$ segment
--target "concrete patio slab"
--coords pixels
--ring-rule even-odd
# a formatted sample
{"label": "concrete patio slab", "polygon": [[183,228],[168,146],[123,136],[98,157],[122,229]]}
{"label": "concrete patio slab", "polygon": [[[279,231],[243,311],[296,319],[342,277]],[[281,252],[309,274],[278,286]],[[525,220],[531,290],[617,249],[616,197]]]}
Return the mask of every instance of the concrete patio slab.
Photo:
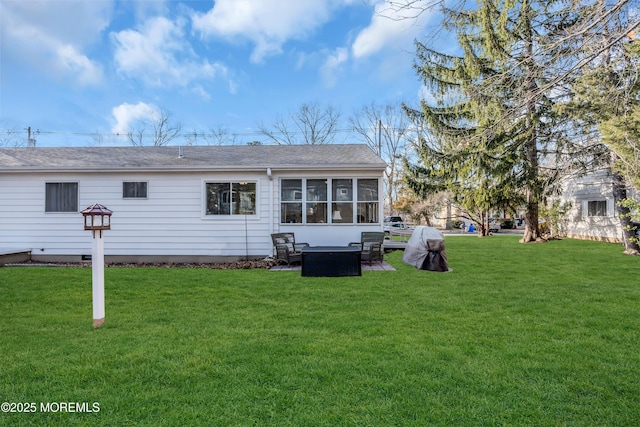
{"label": "concrete patio slab", "polygon": [[[397,271],[388,263],[384,261],[380,263],[376,262],[370,265],[365,263],[361,264],[362,271]],[[301,271],[301,265],[277,265],[270,268],[269,271]]]}

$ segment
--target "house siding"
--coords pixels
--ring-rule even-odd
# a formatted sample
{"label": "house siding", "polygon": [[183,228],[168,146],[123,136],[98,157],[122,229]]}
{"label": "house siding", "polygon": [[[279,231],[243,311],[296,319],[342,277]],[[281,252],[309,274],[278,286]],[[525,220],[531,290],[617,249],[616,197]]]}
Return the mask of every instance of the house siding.
{"label": "house siding", "polygon": [[[158,174],[129,174],[125,175],[103,174],[45,174],[37,176],[14,176],[1,178],[0,195],[0,234],[2,247],[31,247],[34,259],[49,256],[78,256],[91,254],[90,233],[83,229],[82,216],[78,213],[47,213],[44,208],[45,182],[79,182],[79,210],[94,203],[101,203],[113,211],[111,230],[105,232],[105,253],[112,256],[150,256],[169,255],[177,257],[256,257],[270,255],[269,199],[267,177],[256,174],[228,175],[174,173],[170,175]],[[206,181],[240,181],[256,181],[257,185],[257,215],[219,218],[207,217],[204,213],[204,186]],[[122,194],[122,181],[148,181],[148,197],[144,199],[123,199]]]}
{"label": "house siding", "polygon": [[[361,231],[382,231],[382,224],[280,224],[280,179],[285,178],[374,178],[379,180],[380,208],[379,218],[382,218],[382,188],[385,163],[364,145],[337,145],[324,147],[189,147],[184,149],[184,158],[178,158],[173,147],[100,147],[28,149],[0,149],[0,249],[31,249],[32,259],[76,261],[91,253],[91,233],[83,229],[82,215],[78,212],[45,212],[45,183],[78,182],[78,211],[97,202],[112,210],[111,229],[105,232],[105,257],[111,262],[212,262],[264,257],[274,254],[270,233],[293,230],[298,241],[306,241],[313,245],[344,245],[352,241],[359,241]],[[256,182],[256,215],[206,216],[205,186],[207,182],[246,182]],[[146,198],[123,198],[123,182],[148,182]]]}
{"label": "house siding", "polygon": [[[583,177],[569,181],[565,185],[561,199],[562,203],[571,203],[571,207],[566,215],[564,227],[567,237],[581,239],[615,242],[621,242],[622,231],[619,218],[615,215],[615,207],[610,173],[606,170],[602,170],[587,175]],[[589,201],[606,201],[606,216],[588,216],[588,205]]]}

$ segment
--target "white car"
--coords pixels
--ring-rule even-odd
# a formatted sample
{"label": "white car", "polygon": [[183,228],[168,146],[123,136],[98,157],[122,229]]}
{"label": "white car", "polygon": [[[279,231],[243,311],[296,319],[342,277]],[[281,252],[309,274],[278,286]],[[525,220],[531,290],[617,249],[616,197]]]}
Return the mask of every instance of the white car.
{"label": "white car", "polygon": [[409,234],[413,231],[414,227],[409,226],[403,222],[391,222],[389,223],[385,223],[383,228],[385,236],[398,235],[405,235]]}

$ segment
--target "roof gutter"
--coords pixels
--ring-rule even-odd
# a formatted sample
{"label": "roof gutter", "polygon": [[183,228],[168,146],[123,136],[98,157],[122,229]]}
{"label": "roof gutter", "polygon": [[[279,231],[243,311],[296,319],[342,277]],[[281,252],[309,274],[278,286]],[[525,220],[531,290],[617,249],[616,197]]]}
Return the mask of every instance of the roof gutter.
{"label": "roof gutter", "polygon": [[[252,166],[228,166],[224,167],[206,166],[181,166],[167,165],[165,166],[143,167],[130,166],[120,167],[90,168],[86,167],[71,167],[59,168],[32,166],[0,169],[0,174],[21,174],[37,172],[40,173],[88,173],[92,174],[101,173],[142,172],[161,172],[165,173],[170,172],[200,173],[237,172],[265,172],[265,166],[258,167]],[[267,170],[290,171],[304,171],[308,170],[319,171],[360,171],[371,170],[384,171],[387,165],[372,165],[328,165],[324,166],[314,165],[311,167],[304,167],[293,165],[278,165],[266,166]]]}

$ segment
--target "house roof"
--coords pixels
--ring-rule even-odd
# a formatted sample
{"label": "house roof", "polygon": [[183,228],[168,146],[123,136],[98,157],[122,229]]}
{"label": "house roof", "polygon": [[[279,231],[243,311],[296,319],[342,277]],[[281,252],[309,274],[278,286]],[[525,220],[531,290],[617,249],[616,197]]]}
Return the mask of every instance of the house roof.
{"label": "house roof", "polygon": [[247,146],[203,146],[89,147],[0,148],[0,172],[30,172],[96,171],[103,172],[115,171],[166,170],[263,170],[267,168],[278,170],[311,169],[315,170],[342,169],[365,169],[384,170],[387,164],[365,144],[331,144],[329,145],[269,145]]}

